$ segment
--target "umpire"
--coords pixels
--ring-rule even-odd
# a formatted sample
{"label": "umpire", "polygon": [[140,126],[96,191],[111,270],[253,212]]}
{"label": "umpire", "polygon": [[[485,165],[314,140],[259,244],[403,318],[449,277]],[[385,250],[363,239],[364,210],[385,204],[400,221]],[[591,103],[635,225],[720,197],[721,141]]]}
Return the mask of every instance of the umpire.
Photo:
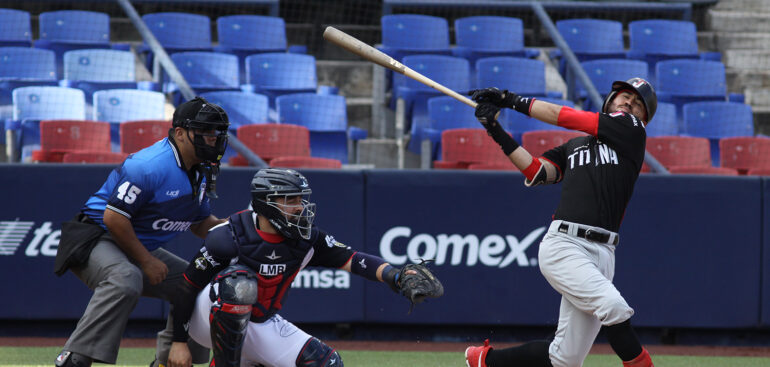
{"label": "umpire", "polygon": [[[90,197],[73,220],[64,223],[55,263],[55,274],[62,275],[69,269],[94,292],[83,315],[54,363],[60,367],[88,367],[94,362],[115,364],[121,339],[130,314],[141,295],[168,300],[187,265],[186,261],[160,247],[188,229],[199,237],[204,238],[209,229],[223,221],[212,215],[209,206],[209,196],[215,197],[214,187],[220,160],[226,148],[229,123],[227,115],[222,108],[199,97],[182,104],[176,109],[168,137],[130,156],[118,167],[112,171],[100,189]],[[196,363],[208,362],[208,350],[194,345]],[[159,333],[159,350],[163,350],[163,335],[170,346],[171,331]]]}

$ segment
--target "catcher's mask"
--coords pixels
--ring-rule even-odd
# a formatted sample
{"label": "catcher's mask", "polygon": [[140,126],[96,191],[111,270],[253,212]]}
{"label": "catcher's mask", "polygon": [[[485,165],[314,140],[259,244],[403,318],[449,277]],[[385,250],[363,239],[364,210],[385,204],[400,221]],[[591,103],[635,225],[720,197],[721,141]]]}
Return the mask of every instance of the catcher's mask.
{"label": "catcher's mask", "polygon": [[[174,112],[172,126],[186,129],[187,137],[193,144],[196,156],[203,161],[218,164],[224,153],[227,146],[228,138],[229,119],[225,111],[220,106],[211,103],[201,97],[197,97],[180,105]],[[216,141],[214,145],[207,144],[205,138],[215,137]]]}
{"label": "catcher's mask", "polygon": [[618,93],[623,90],[630,90],[635,92],[641,99],[644,105],[646,113],[645,123],[649,123],[652,119],[657,109],[657,98],[656,93],[651,84],[644,79],[636,77],[625,81],[614,81],[612,85],[612,89],[605,99],[602,106],[602,110],[605,114],[614,111],[606,111],[610,103]]}
{"label": "catcher's mask", "polygon": [[[305,177],[296,171],[289,169],[276,169],[268,168],[259,170],[253,177],[250,186],[252,198],[252,207],[258,214],[265,217],[280,234],[287,238],[296,239],[309,239],[312,225],[315,215],[315,204],[309,201],[309,197],[312,192]],[[284,198],[280,202],[276,201],[280,198]],[[288,206],[283,203],[293,203]]]}

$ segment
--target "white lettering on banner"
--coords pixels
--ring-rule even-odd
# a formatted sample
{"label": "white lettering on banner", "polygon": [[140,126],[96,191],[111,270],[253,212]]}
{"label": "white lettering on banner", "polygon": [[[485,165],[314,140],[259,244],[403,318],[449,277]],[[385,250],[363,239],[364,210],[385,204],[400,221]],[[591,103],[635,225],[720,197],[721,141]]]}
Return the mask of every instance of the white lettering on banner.
{"label": "white lettering on banner", "polygon": [[[446,263],[451,250],[450,266],[459,266],[463,261],[463,255],[467,256],[465,260],[465,266],[474,266],[479,262],[485,266],[504,268],[515,261],[518,266],[524,267],[537,265],[537,258],[527,258],[525,251],[542,235],[547,227],[539,227],[527,234],[523,239],[519,240],[514,235],[504,235],[492,234],[479,239],[476,235],[470,234],[463,236],[459,234],[440,234],[435,236],[425,233],[418,234],[408,240],[406,247],[406,255],[396,254],[393,249],[395,240],[403,237],[408,239],[412,233],[411,228],[404,226],[398,226],[390,229],[384,233],[381,239],[379,249],[383,259],[394,265],[401,265],[406,263],[408,259],[415,261],[422,259],[434,259],[437,266]],[[507,248],[509,252],[504,254]]]}
{"label": "white lettering on banner", "polygon": [[350,273],[342,270],[334,270],[328,269],[322,270],[310,269],[312,270],[305,269],[300,271],[290,286],[293,288],[325,288],[350,289]]}
{"label": "white lettering on banner", "polygon": [[152,223],[152,228],[156,230],[173,231],[183,232],[189,229],[191,225],[191,221],[171,221],[166,218],[162,218],[157,220]]}
{"label": "white lettering on banner", "polygon": [[45,256],[56,256],[56,254],[58,247],[61,230],[51,231],[51,222],[44,222],[40,227],[34,230],[34,237],[30,242],[25,251],[25,256],[37,256],[41,254]]}
{"label": "white lettering on banner", "polygon": [[12,221],[0,221],[0,255],[14,255],[16,251],[35,223],[32,221],[23,221],[16,220]]}

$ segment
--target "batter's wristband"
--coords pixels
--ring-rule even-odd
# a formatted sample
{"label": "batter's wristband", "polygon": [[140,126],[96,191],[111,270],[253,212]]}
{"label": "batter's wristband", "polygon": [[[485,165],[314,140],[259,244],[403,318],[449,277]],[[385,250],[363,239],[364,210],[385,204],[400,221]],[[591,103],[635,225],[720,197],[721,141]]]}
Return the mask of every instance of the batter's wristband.
{"label": "batter's wristband", "polygon": [[528,116],[530,115],[531,106],[535,99],[533,98],[525,98],[518,95],[512,92],[506,91],[505,103],[513,109],[519,112]]}
{"label": "batter's wristband", "polygon": [[488,130],[489,134],[493,139],[501,148],[506,156],[510,155],[514,151],[520,146],[500,125],[499,123],[495,123],[495,126],[489,129]]}

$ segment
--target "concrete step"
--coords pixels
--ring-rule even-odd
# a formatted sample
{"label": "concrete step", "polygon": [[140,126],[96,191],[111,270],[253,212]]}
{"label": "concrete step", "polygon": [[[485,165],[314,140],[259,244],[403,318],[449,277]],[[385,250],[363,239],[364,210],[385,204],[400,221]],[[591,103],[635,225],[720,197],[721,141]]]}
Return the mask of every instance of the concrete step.
{"label": "concrete step", "polygon": [[317,60],[316,64],[318,81],[319,85],[331,85],[339,88],[341,94],[347,97],[371,97],[372,93],[372,72],[373,64],[366,61],[347,61]]}
{"label": "concrete step", "polygon": [[761,49],[770,50],[770,33],[748,32],[715,32],[715,43],[718,50],[751,49]]}
{"label": "concrete step", "polygon": [[[358,146],[359,160],[359,164],[372,165],[376,168],[398,168],[398,145],[396,139],[366,139],[359,142]],[[420,156],[407,150],[404,155],[404,168],[416,169],[420,168]]]}
{"label": "concrete step", "polygon": [[764,109],[762,110],[770,109],[770,88],[764,87],[753,87],[749,88],[745,88],[744,92],[746,100],[746,103],[751,105],[753,109]]}
{"label": "concrete step", "polygon": [[770,11],[725,11],[710,9],[707,18],[708,29],[720,32],[770,32]]}
{"label": "concrete step", "polygon": [[770,11],[770,3],[766,0],[720,0],[714,7],[714,9],[723,10],[732,10],[755,11]]}
{"label": "concrete step", "polygon": [[722,60],[726,67],[741,70],[770,70],[770,49],[766,50],[727,50],[723,52]]}
{"label": "concrete step", "polygon": [[727,69],[726,73],[727,87],[729,92],[744,93],[748,89],[754,88],[759,89],[770,87],[770,68],[766,68],[765,70],[757,69],[749,70]]}

